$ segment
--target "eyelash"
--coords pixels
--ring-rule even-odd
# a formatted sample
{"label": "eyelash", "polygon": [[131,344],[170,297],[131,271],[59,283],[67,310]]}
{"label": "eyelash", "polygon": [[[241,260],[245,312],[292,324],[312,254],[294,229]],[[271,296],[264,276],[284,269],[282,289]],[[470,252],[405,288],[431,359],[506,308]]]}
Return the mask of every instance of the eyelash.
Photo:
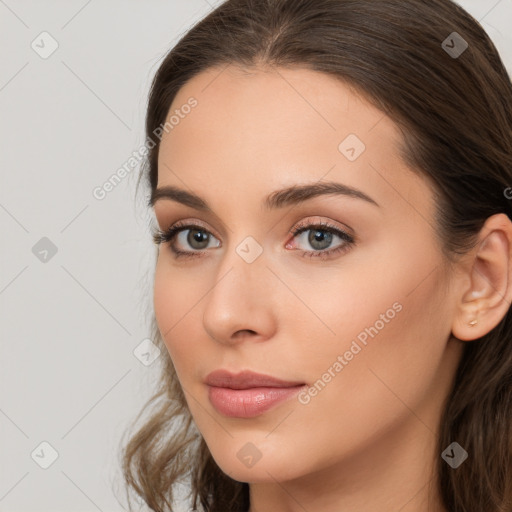
{"label": "eyelash", "polygon": [[[326,259],[334,254],[341,253],[348,251],[355,242],[353,237],[335,226],[326,222],[310,223],[304,222],[298,224],[290,233],[294,238],[305,231],[315,230],[336,235],[344,241],[345,243],[333,249],[317,251],[302,251],[301,257]],[[189,229],[194,229],[211,235],[211,233],[202,226],[195,224],[183,224],[178,222],[165,231],[157,229],[152,234],[154,243],[158,245],[165,243],[172,242],[178,233]],[[186,258],[201,257],[205,251],[183,251],[176,249],[170,244],[170,248],[176,258]]]}

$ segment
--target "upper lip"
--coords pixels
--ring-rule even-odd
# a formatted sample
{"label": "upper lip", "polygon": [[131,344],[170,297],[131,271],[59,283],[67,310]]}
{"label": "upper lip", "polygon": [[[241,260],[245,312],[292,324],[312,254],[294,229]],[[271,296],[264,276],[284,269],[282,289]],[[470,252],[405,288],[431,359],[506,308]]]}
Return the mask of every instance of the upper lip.
{"label": "upper lip", "polygon": [[298,382],[286,381],[267,375],[256,373],[249,370],[234,374],[226,370],[215,370],[206,376],[205,383],[211,386],[235,389],[246,389],[260,387],[276,387],[280,388],[289,387],[293,387],[306,384],[303,382]]}

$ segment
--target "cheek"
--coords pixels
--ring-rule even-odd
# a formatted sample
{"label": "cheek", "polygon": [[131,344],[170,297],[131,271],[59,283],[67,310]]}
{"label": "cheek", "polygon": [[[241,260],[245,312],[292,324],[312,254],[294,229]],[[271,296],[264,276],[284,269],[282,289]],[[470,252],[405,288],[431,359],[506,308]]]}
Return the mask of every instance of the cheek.
{"label": "cheek", "polygon": [[[155,271],[153,299],[156,320],[161,334],[164,340],[167,340],[168,335],[183,313],[180,309],[180,304],[183,304],[178,300],[178,296],[185,291],[179,289],[179,284],[173,282],[171,273],[162,262],[161,254],[158,259]],[[160,251],[164,250],[161,247]]]}
{"label": "cheek", "polygon": [[[306,304],[309,311],[296,300],[293,304],[296,310],[279,308],[279,319],[289,327],[294,323],[299,324],[296,332],[303,333],[298,339],[305,361],[318,361],[323,365],[350,350],[353,342],[357,342],[361,347],[356,359],[365,359],[361,356],[371,346],[377,349],[387,339],[394,348],[407,339],[407,330],[413,327],[421,314],[426,314],[426,303],[434,299],[430,295],[435,293],[431,281],[426,285],[430,288],[424,293],[426,287],[418,287],[421,273],[428,274],[435,265],[431,261],[421,261],[415,253],[397,249],[401,245],[390,243],[387,247],[375,242],[372,247],[362,249],[339,262],[339,266],[328,269],[317,269],[314,277],[309,275],[299,280],[290,273],[284,275],[283,280],[293,284],[294,294]],[[355,346],[349,358],[359,349]],[[298,307],[303,314],[297,316]]]}
{"label": "cheek", "polygon": [[[156,321],[165,344],[178,373],[180,366],[186,364],[187,359],[191,359],[190,355],[194,350],[194,340],[197,336],[189,322],[189,318],[194,315],[194,308],[200,307],[200,301],[205,292],[204,285],[200,279],[195,279],[193,274],[183,269],[173,268],[167,259],[167,255],[161,255],[156,263],[153,298]],[[162,246],[161,251],[166,250]]]}
{"label": "cheek", "polygon": [[335,333],[312,336],[312,342],[306,342],[307,364],[303,363],[312,386],[303,398],[310,415],[319,417],[328,415],[337,421],[325,422],[333,437],[342,424],[345,437],[355,439],[367,428],[369,434],[376,428],[386,428],[395,421],[410,414],[410,409],[417,410],[436,382],[436,376],[441,366],[449,332],[443,292],[445,281],[440,272],[431,270],[436,267],[432,259],[424,263],[411,259],[407,261],[395,260],[394,265],[374,266],[363,280],[345,279],[346,290],[330,293],[321,317]]}

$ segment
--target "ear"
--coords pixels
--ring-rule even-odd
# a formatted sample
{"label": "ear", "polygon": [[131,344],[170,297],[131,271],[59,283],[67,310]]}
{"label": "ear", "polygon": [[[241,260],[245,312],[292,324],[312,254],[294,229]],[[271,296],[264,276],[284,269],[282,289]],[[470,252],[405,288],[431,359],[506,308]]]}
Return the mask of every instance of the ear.
{"label": "ear", "polygon": [[[452,332],[456,338],[467,341],[478,339],[492,330],[505,316],[511,304],[512,298],[512,223],[506,214],[500,213],[492,216],[487,219],[479,234],[479,240],[475,249],[470,252],[467,270],[464,276],[465,282],[453,319]],[[469,324],[477,320],[473,327]]]}

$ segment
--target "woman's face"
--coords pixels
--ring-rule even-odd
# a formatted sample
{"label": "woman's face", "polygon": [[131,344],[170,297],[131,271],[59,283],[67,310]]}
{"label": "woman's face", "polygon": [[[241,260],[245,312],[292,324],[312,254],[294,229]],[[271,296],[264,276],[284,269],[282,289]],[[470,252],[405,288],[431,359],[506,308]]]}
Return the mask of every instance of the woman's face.
{"label": "woman's face", "polygon": [[[184,391],[192,416],[219,467],[236,480],[248,482],[280,482],[315,475],[324,477],[336,465],[338,478],[376,470],[380,462],[420,465],[440,455],[424,449],[433,443],[443,403],[460,357],[462,342],[449,338],[455,307],[453,286],[434,232],[433,193],[427,182],[407,168],[397,155],[401,133],[388,117],[332,77],[305,69],[252,69],[249,74],[231,66],[211,69],[193,78],[179,91],[166,119],[173,115],[172,128],[163,135],[158,160],[158,188],[174,187],[199,197],[210,209],[162,196],[153,204],[159,227],[164,231],[177,223],[199,227],[182,229],[173,240],[160,245],[155,278],[154,303],[157,322]],[[219,368],[235,374],[248,370],[303,386],[285,390],[250,383],[257,391],[213,390],[204,382],[208,375]],[[278,193],[285,188],[314,186],[317,194]],[[326,184],[338,185],[338,193],[318,194]],[[176,257],[171,247],[190,254]],[[272,402],[273,395],[284,399]]]}

